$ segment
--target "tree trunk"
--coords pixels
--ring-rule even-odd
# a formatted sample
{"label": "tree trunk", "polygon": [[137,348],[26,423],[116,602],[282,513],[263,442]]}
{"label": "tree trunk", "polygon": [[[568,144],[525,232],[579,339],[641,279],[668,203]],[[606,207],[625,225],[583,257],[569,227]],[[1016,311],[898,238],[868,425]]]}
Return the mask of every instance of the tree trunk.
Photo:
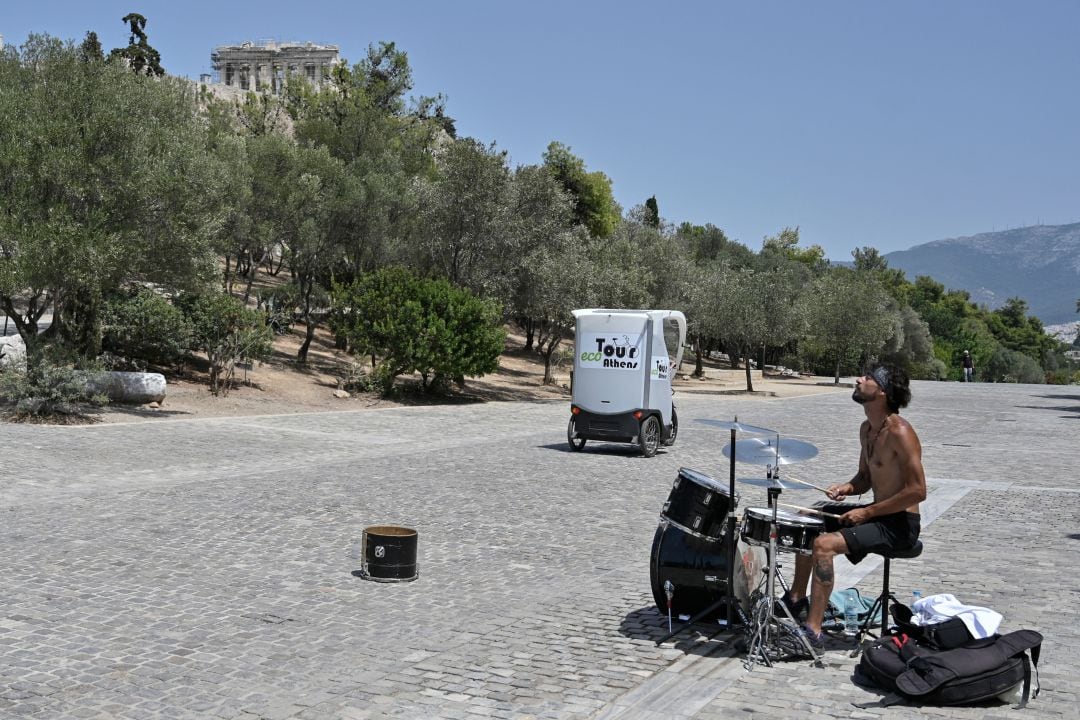
{"label": "tree trunk", "polygon": [[223,280],[223,290],[227,293],[231,292],[231,256],[226,253],[225,256],[225,264]]}
{"label": "tree trunk", "polygon": [[533,349],[535,329],[535,321],[531,318],[524,318],[522,324],[525,334],[525,338],[524,351],[530,351]]}
{"label": "tree trunk", "polygon": [[695,346],[695,369],[692,376],[696,378],[701,378],[704,376],[703,363],[703,345],[701,335],[698,333],[695,337],[694,348]]}
{"label": "tree trunk", "polygon": [[749,392],[754,392],[752,381],[751,367],[749,353],[749,348],[743,356],[745,369],[746,389]]}
{"label": "tree trunk", "polygon": [[298,350],[297,361],[300,364],[306,364],[308,351],[314,336],[315,330],[318,323],[312,320],[309,314],[305,319],[306,327],[305,340]]}
{"label": "tree trunk", "polygon": [[276,277],[280,272],[284,263],[284,252],[279,259],[275,270],[273,255],[271,252],[270,254],[268,262],[269,269],[269,273],[272,277]]}
{"label": "tree trunk", "polygon": [[243,299],[243,303],[247,304],[250,294],[254,279],[258,269],[263,263],[269,253],[267,249],[263,249],[262,254],[257,262],[251,257],[247,271],[247,281]]}
{"label": "tree trunk", "polygon": [[247,281],[244,293],[243,300],[245,305],[248,303],[255,274],[254,268],[252,268],[247,277]]}
{"label": "tree trunk", "polygon": [[305,340],[300,347],[297,354],[297,364],[306,364],[307,356],[310,345],[314,337],[315,330],[318,324],[313,312],[315,279],[311,273],[306,272],[302,274],[294,272],[294,276],[298,288],[304,321],[306,326]]}
{"label": "tree trunk", "polygon": [[37,341],[38,329],[38,322],[44,310],[36,311],[36,297],[32,299],[25,315],[16,309],[11,298],[4,295],[0,300],[0,304],[6,316],[14,323],[16,330],[22,338],[24,343],[28,350]]}
{"label": "tree trunk", "polygon": [[839,385],[839,379],[840,363],[841,363],[839,355],[838,356],[836,362],[834,373],[834,385]]}
{"label": "tree trunk", "polygon": [[101,300],[93,290],[80,288],[70,293],[62,307],[58,304],[54,309],[54,323],[60,317],[56,332],[63,342],[84,358],[90,359],[98,357],[101,352],[101,329],[100,314]]}
{"label": "tree trunk", "polygon": [[544,385],[550,385],[554,384],[554,379],[551,365],[554,352],[561,342],[561,335],[557,332],[553,332],[550,337],[547,344],[540,346],[539,350],[544,360],[544,377],[542,383]]}

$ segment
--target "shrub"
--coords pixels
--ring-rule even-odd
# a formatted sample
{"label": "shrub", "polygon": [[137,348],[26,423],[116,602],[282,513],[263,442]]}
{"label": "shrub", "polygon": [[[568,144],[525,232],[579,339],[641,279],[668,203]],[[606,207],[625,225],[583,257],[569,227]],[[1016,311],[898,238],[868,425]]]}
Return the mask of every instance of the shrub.
{"label": "shrub", "polygon": [[192,346],[192,326],[181,310],[160,295],[148,289],[140,289],[132,294],[113,298],[107,302],[103,315],[103,332],[102,349],[136,366],[141,362],[160,367],[177,367]]}
{"label": "shrub", "polygon": [[998,345],[984,368],[976,368],[976,379],[980,379],[980,373],[984,380],[991,382],[1006,382],[1038,384],[1045,382],[1045,373],[1036,360],[1026,355]]}
{"label": "shrub", "polygon": [[294,321],[294,313],[298,298],[295,285],[290,284],[273,288],[260,292],[257,297],[257,307],[265,312],[266,321],[274,334],[281,335],[288,332]]}
{"label": "shrub", "polygon": [[180,304],[192,325],[194,347],[205,352],[209,361],[210,389],[214,395],[227,395],[232,386],[236,362],[244,360],[261,360],[269,357],[272,349],[272,333],[261,313],[248,308],[238,299],[226,294],[209,294],[183,297]]}
{"label": "shrub", "polygon": [[946,380],[949,376],[949,370],[943,362],[935,357],[923,362],[913,362],[909,370],[909,375],[912,379],[933,380],[937,381]]}
{"label": "shrub", "polygon": [[361,363],[351,363],[338,379],[338,387],[351,393],[378,391],[382,388],[381,382],[373,372],[368,372]]}
{"label": "shrub", "polygon": [[94,390],[90,383],[92,374],[85,371],[76,371],[59,359],[44,352],[38,352],[27,358],[26,369],[7,365],[0,370],[0,401],[10,406],[11,413],[19,419],[79,415],[86,405],[99,406],[107,404],[108,400],[103,394]]}
{"label": "shrub", "polygon": [[384,392],[390,392],[398,375],[419,372],[423,391],[434,392],[445,391],[451,381],[462,383],[466,376],[476,377],[496,370],[505,339],[500,323],[499,308],[444,280],[419,278],[402,268],[387,268],[361,278],[346,286],[334,285],[331,324],[335,332],[346,336],[354,353],[380,357],[373,374],[380,380]]}

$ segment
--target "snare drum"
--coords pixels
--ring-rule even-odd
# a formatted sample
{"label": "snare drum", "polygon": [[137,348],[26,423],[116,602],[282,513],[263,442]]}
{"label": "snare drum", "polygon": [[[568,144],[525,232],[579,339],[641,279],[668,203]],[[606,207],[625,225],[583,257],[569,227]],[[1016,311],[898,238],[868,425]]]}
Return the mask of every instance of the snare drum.
{"label": "snare drum", "polygon": [[661,516],[669,523],[692,535],[710,541],[716,541],[725,534],[725,522],[729,512],[738,504],[738,495],[733,504],[727,489],[711,477],[687,468],[680,468],[679,472],[661,512]]}
{"label": "snare drum", "polygon": [[[791,551],[806,555],[812,554],[813,543],[816,537],[824,532],[824,522],[819,519],[777,509],[777,549]],[[773,510],[769,508],[747,508],[744,513],[740,534],[745,543],[761,546],[769,546],[770,528]]]}

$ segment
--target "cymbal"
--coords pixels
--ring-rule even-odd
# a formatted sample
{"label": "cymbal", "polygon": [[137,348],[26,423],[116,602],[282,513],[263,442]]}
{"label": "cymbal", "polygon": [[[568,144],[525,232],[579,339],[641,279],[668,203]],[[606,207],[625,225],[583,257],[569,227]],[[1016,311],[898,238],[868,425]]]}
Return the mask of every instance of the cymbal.
{"label": "cymbal", "polygon": [[[817,448],[809,442],[791,439],[779,439],[750,438],[736,441],[734,445],[735,459],[742,462],[764,465],[785,465],[811,459],[818,454]],[[722,451],[725,456],[730,458],[732,454],[732,446],[729,442]]]}
{"label": "cymbal", "polygon": [[726,429],[733,429],[739,432],[754,434],[778,435],[777,431],[734,421],[727,421],[704,418],[697,418],[696,422]]}
{"label": "cymbal", "polygon": [[745,485],[752,485],[761,488],[779,488],[782,490],[812,490],[813,488],[798,485],[794,483],[789,483],[780,477],[736,477],[734,483],[741,483]]}

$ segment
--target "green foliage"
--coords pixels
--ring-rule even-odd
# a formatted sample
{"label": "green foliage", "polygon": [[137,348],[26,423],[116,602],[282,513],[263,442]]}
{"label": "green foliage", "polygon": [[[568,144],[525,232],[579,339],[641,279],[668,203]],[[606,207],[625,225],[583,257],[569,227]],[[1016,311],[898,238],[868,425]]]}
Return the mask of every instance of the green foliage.
{"label": "green foliage", "polygon": [[261,248],[260,253],[276,246],[282,248],[291,273],[291,299],[306,327],[306,336],[297,353],[297,362],[304,363],[316,329],[322,321],[331,278],[346,254],[354,197],[349,193],[352,186],[344,163],[331,155],[328,148],[298,146],[282,136],[271,134],[246,140],[252,190],[245,204],[245,222],[254,230],[246,248]]}
{"label": "green foliage", "polygon": [[286,333],[293,324],[293,314],[298,302],[296,286],[291,283],[261,291],[257,296],[257,309],[261,309],[265,315],[266,322],[273,332],[278,335]]}
{"label": "green foliage", "polygon": [[[197,294],[221,285],[218,256],[225,255],[225,289],[246,279],[245,302],[258,268],[288,269],[289,284],[279,295],[258,297],[259,309],[279,333],[299,317],[308,334],[296,358],[301,362],[326,311],[333,279],[348,289],[380,268],[400,264],[449,280],[442,290],[418,289],[428,281],[382,278],[392,298],[421,298],[409,307],[371,300],[388,336],[404,343],[408,362],[398,359],[375,330],[338,337],[358,351],[383,355],[374,378],[389,388],[400,373],[416,369],[431,389],[484,365],[465,361],[466,349],[445,348],[437,358],[418,345],[414,333],[428,333],[445,346],[451,320],[434,321],[460,304],[450,285],[498,302],[535,334],[548,371],[572,325],[571,310],[583,307],[672,307],[686,310],[697,345],[786,356],[853,372],[874,355],[899,363],[918,378],[956,378],[961,350],[970,349],[981,377],[1033,378],[1032,361],[1054,382],[1068,379],[1070,366],[1019,297],[992,312],[972,304],[968,295],[921,276],[911,283],[871,246],[854,251],[855,271],[832,273],[820,247],[800,248],[798,227],[785,228],[754,253],[713,225],[664,226],[655,196],[623,216],[607,179],[558,141],[548,145],[543,165],[509,169],[506,152],[468,138],[458,139],[441,96],[409,99],[413,78],[407,55],[392,43],[373,44],[359,64],[336,66],[323,87],[291,76],[283,101],[268,94],[249,94],[237,105],[197,96],[188,83],[161,76],[157,54],[147,43],[145,18],[132,12],[130,45],[111,54],[126,62],[106,62],[93,32],[77,46],[41,37],[0,53],[0,299],[0,304],[30,347],[51,342],[77,351],[83,364],[103,347],[133,359],[165,364],[185,342],[185,328],[153,297],[116,299],[121,289],[142,281]],[[213,344],[212,374],[227,389],[236,336],[233,343]],[[335,302],[335,327],[351,327],[361,316],[350,302]],[[228,309],[207,305],[199,322],[213,326]],[[47,310],[54,314],[49,334],[39,337],[36,324]],[[294,120],[295,136],[283,132],[284,111]],[[238,323],[258,335],[251,317]]]}
{"label": "green foliage", "polygon": [[287,110],[281,98],[266,91],[246,93],[242,100],[235,101],[235,117],[242,131],[248,135],[257,137],[273,133],[286,133]]}
{"label": "green foliage", "polygon": [[0,402],[9,406],[9,413],[15,419],[27,419],[77,415],[82,413],[86,406],[101,406],[107,404],[107,398],[91,386],[91,375],[84,371],[76,371],[61,359],[46,351],[35,352],[36,357],[29,358],[25,369],[8,365],[0,369]]}
{"label": "green foliage", "polygon": [[[313,88],[302,78],[288,84],[285,102],[295,122],[296,137],[303,143],[327,148],[333,156],[346,163],[357,163],[355,170],[358,177],[375,176],[392,183],[424,173],[431,168],[430,150],[434,137],[443,131],[439,120],[425,117],[426,112],[409,112],[405,95],[412,87],[412,75],[406,54],[391,43],[384,42],[369,47],[366,59],[350,67],[343,64],[334,67],[326,83],[321,88]],[[423,97],[418,103],[423,109],[440,103]]]}
{"label": "green foliage", "polygon": [[349,364],[338,379],[338,387],[351,393],[381,392],[383,387],[379,379],[374,372],[370,372],[360,363],[353,362]]}
{"label": "green foliage", "polygon": [[511,298],[511,310],[527,329],[526,347],[538,349],[545,362],[544,384],[551,384],[554,380],[552,370],[558,347],[573,325],[572,310],[590,304],[588,297],[589,275],[586,230],[574,224],[573,199],[546,167],[534,165],[517,167],[512,178],[510,190],[510,247],[518,249],[504,260],[513,264],[513,294]]}
{"label": "green foliage", "polygon": [[854,371],[865,360],[881,353],[889,337],[895,334],[897,325],[896,310],[890,310],[890,297],[872,277],[837,266],[814,282],[807,299],[810,318],[810,337],[821,353],[830,358],[834,375],[834,381],[838,382],[842,370]]}
{"label": "green foliage", "polygon": [[912,283],[908,282],[902,270],[889,268],[887,261],[875,248],[868,246],[852,250],[852,255],[856,272],[870,274],[886,289],[901,306],[907,306],[911,304]]}
{"label": "green foliage", "polygon": [[183,312],[164,297],[150,289],[141,288],[132,293],[111,298],[106,302],[103,314],[103,350],[130,362],[143,363],[165,368],[178,366],[192,346],[193,330],[190,322]]}
{"label": "green foliage", "polygon": [[700,264],[726,260],[733,267],[749,266],[753,263],[754,253],[743,244],[729,240],[723,230],[711,224],[697,226],[690,223],[682,223],[677,230],[676,239],[686,249],[694,263]]}
{"label": "green foliage", "polygon": [[913,362],[910,367],[909,375],[912,379],[935,380],[939,381],[946,380],[949,375],[949,370],[945,363],[934,357],[932,357],[927,360],[922,362]]}
{"label": "green foliage", "polygon": [[1011,350],[1022,353],[1041,363],[1046,360],[1047,356],[1058,347],[1059,342],[1047,335],[1041,323],[1036,317],[1027,315],[1028,305],[1023,299],[1014,297],[1008,299],[1004,305],[990,313],[986,320],[989,330],[1002,345]]}
{"label": "green foliage", "polygon": [[28,346],[37,342],[37,322],[48,307],[53,313],[50,334],[85,357],[95,357],[100,349],[100,313],[106,298],[131,281],[151,281],[173,288],[198,288],[212,281],[217,271],[214,244],[223,178],[218,161],[206,153],[206,128],[200,123],[194,93],[187,81],[165,78],[148,81],[116,63],[85,61],[79,47],[35,35],[17,52],[0,53],[0,179],[0,307],[11,316]]}
{"label": "green foliage", "polygon": [[509,214],[511,195],[511,177],[507,164],[507,153],[469,138],[464,138],[445,144],[437,158],[437,173],[432,182],[426,184],[422,197],[421,229],[417,234],[424,256],[420,261],[420,266],[446,278],[452,283],[480,295],[507,302],[512,292],[513,271],[520,259],[516,241],[518,236],[512,232]]}
{"label": "green foliage", "polygon": [[505,339],[497,306],[482,300],[442,279],[423,279],[402,268],[387,268],[361,278],[348,285],[335,285],[332,304],[341,311],[334,314],[337,324],[334,330],[346,336],[355,352],[380,358],[375,373],[386,393],[390,392],[398,375],[414,372],[420,373],[423,391],[436,392],[446,390],[451,381],[462,382],[465,376],[476,377],[496,370]]}
{"label": "green foliage", "polygon": [[[695,281],[687,308],[693,334],[699,337],[698,346],[703,345],[701,338],[714,338],[734,357],[747,358],[765,348],[781,348],[805,333],[807,318],[801,296],[802,289],[796,269],[789,266],[762,269],[749,267],[733,267],[725,262],[698,268],[694,274]],[[745,364],[747,391],[753,390],[750,368]]]}
{"label": "green foliage", "polygon": [[983,368],[976,368],[976,379],[992,382],[1025,383],[1045,383],[1045,372],[1034,359],[1024,354],[999,346],[995,350]]}
{"label": "green foliage", "polygon": [[903,305],[896,309],[894,298],[890,305],[890,312],[894,321],[894,329],[892,336],[888,338],[878,358],[905,368],[911,378],[920,379],[938,379],[946,371],[945,364],[937,362],[934,353],[934,344],[927,325],[909,305]]}
{"label": "green foliage", "polygon": [[880,253],[876,248],[866,246],[852,251],[852,255],[856,272],[867,272],[872,273],[884,271],[888,268],[888,262]]}
{"label": "green foliage", "polygon": [[786,227],[777,235],[764,238],[761,255],[766,258],[771,255],[783,257],[806,266],[810,270],[820,273],[828,266],[824,249],[817,244],[805,249],[799,247],[799,228]]}
{"label": "green foliage", "polygon": [[266,360],[272,352],[272,333],[262,314],[247,307],[238,299],[224,294],[205,294],[193,296],[182,296],[178,303],[188,318],[192,327],[194,347],[205,352],[209,362],[210,390],[215,395],[227,395],[232,386],[237,362],[248,360]]}
{"label": "green foliage", "polygon": [[576,222],[585,226],[593,237],[606,238],[614,231],[621,213],[614,198],[610,179],[602,172],[587,172],[584,161],[573,154],[568,146],[558,142],[551,142],[543,156],[544,164],[573,198],[575,218]]}
{"label": "green foliage", "polygon": [[660,217],[658,205],[655,195],[647,199],[645,203],[645,213],[644,220],[645,224],[658,229],[660,226]]}
{"label": "green foliage", "polygon": [[104,62],[104,57],[103,50],[98,37],[95,32],[89,30],[79,48],[80,59],[84,62],[88,63],[93,62]]}
{"label": "green foliage", "polygon": [[139,13],[130,13],[122,18],[122,22],[129,25],[130,29],[129,44],[126,48],[115,48],[110,53],[110,58],[117,58],[125,61],[136,75],[162,76],[165,72],[160,63],[160,55],[156,49],[149,45],[145,31],[147,19]]}

